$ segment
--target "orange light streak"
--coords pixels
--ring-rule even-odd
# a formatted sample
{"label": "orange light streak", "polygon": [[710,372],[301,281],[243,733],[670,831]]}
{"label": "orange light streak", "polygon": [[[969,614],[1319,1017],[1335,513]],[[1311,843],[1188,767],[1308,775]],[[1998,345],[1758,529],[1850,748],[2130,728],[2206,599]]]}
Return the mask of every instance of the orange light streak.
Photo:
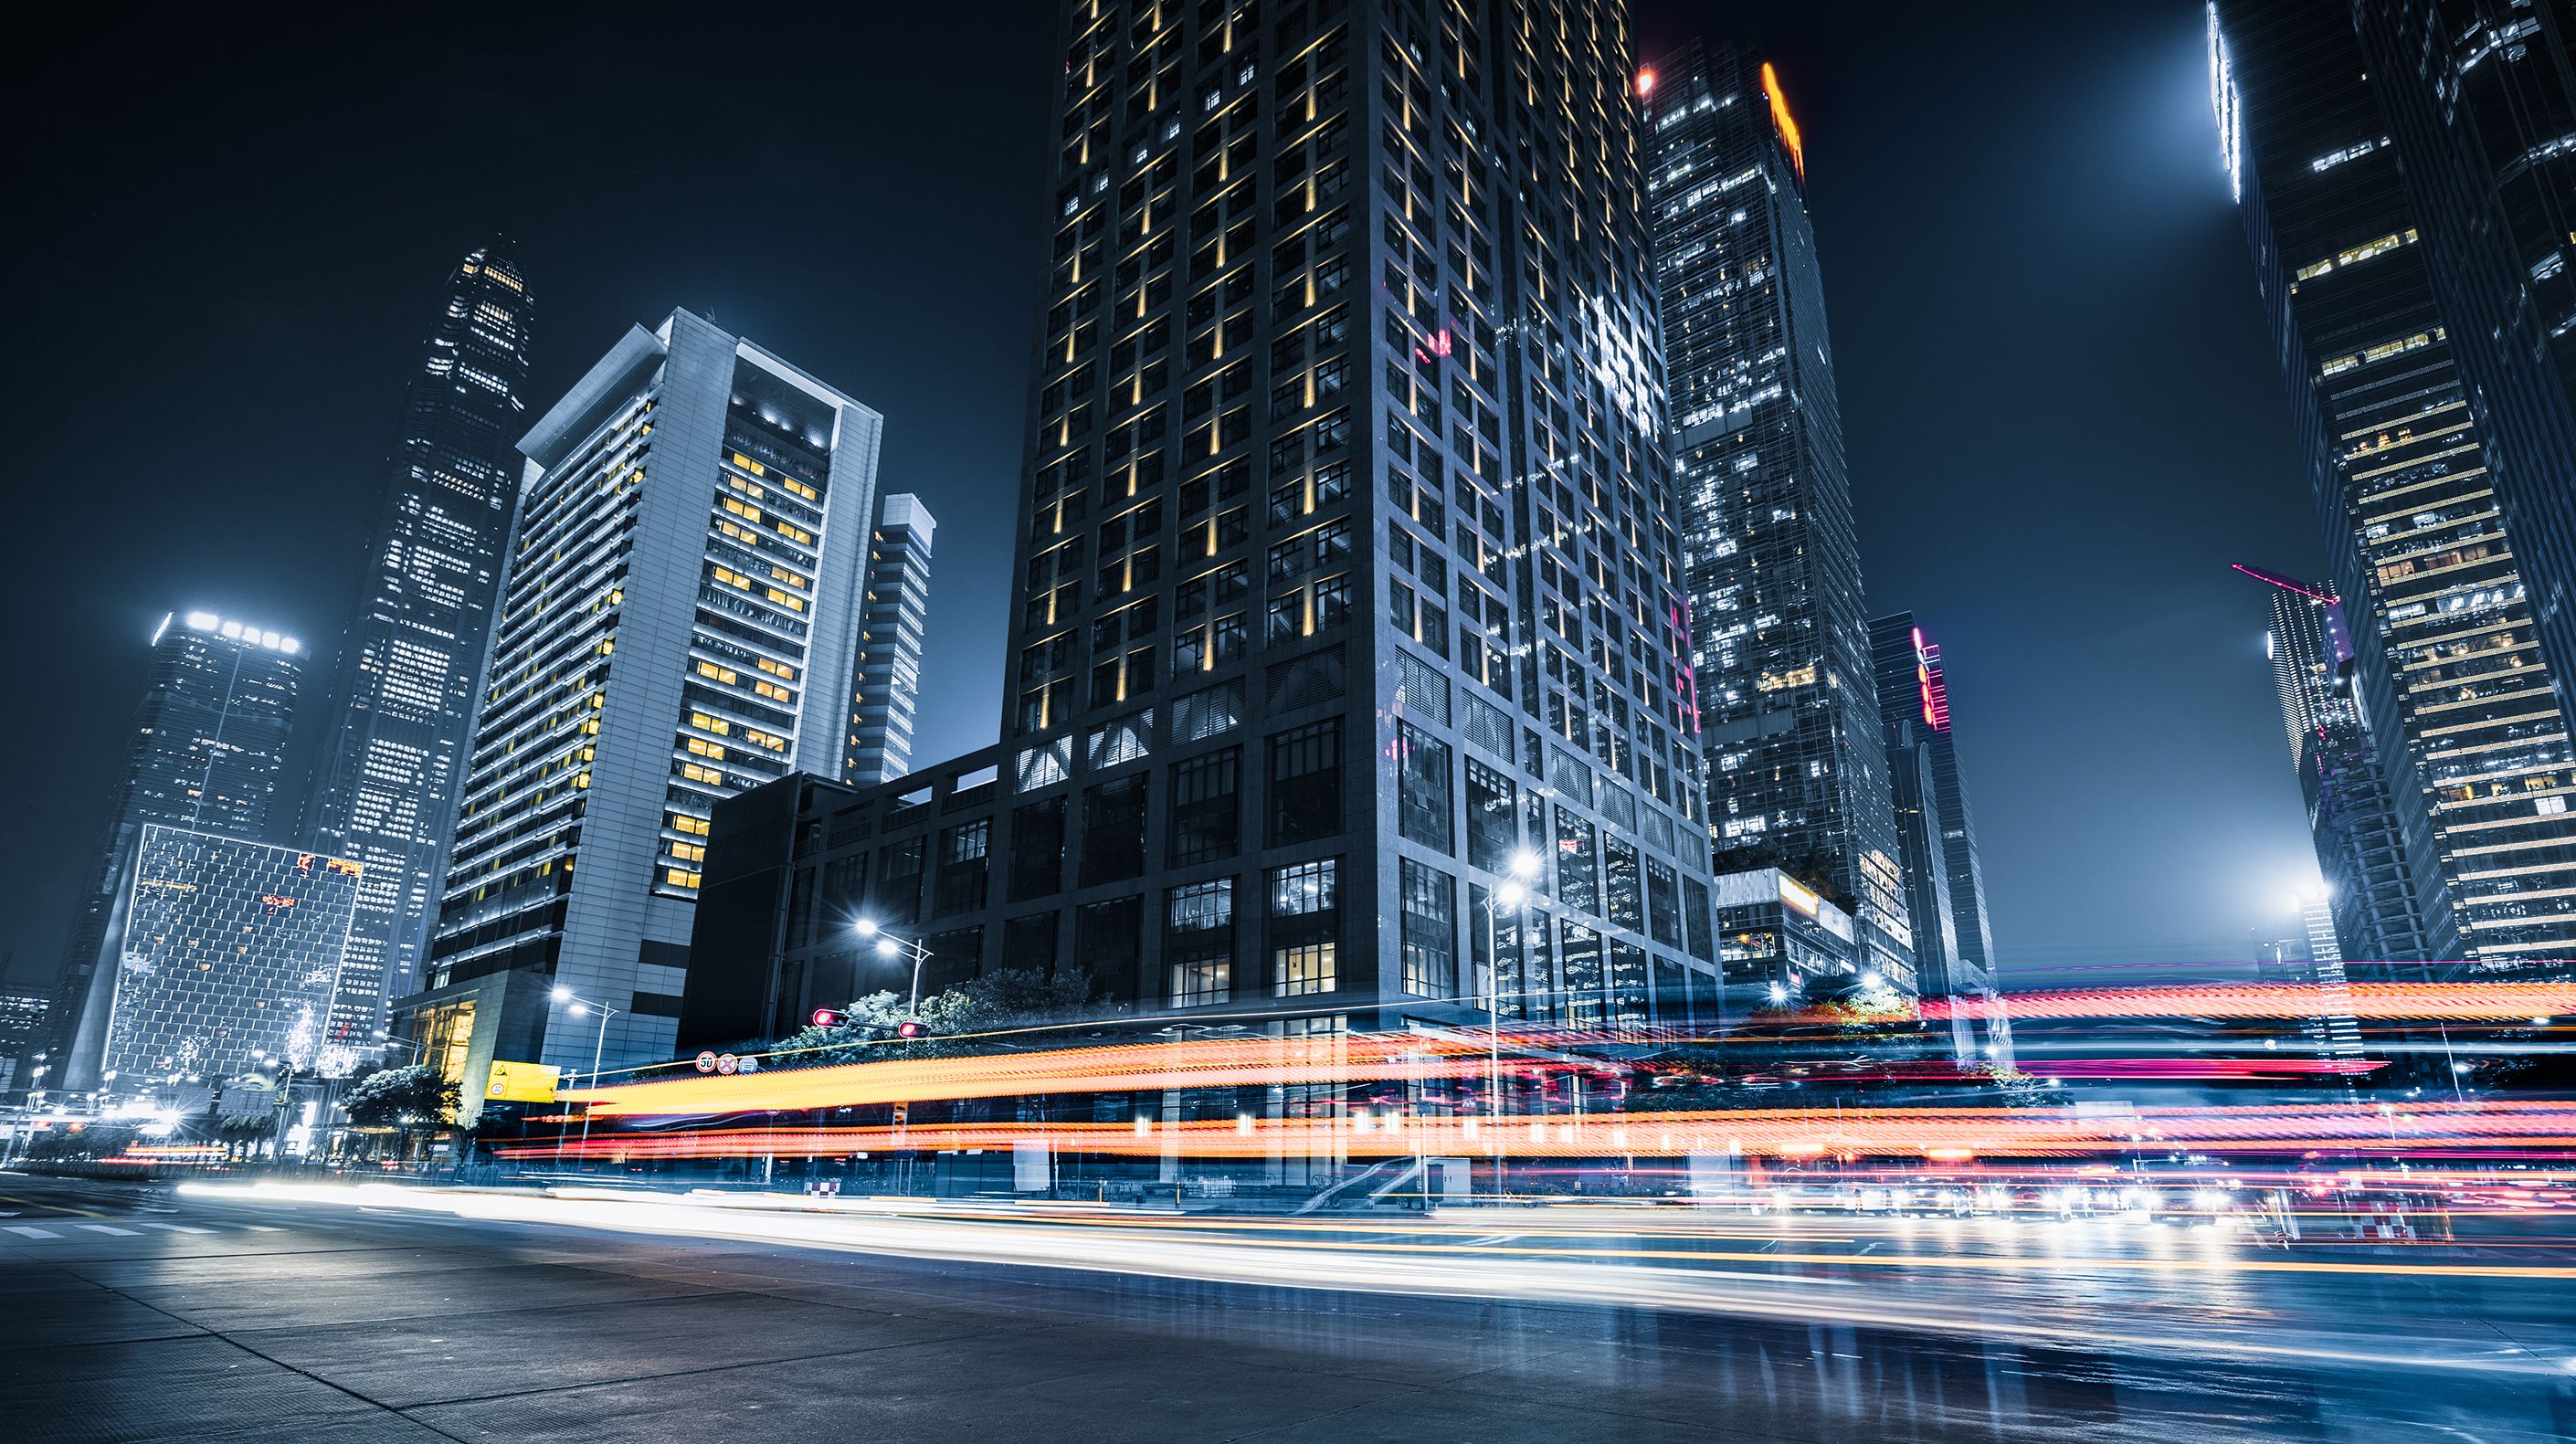
{"label": "orange light streak", "polygon": [[907,1127],[729,1128],[688,1133],[608,1135],[581,1142],[506,1146],[498,1151],[512,1157],[700,1158],[757,1156],[822,1157],[881,1150],[1002,1151],[1037,1142],[1059,1151],[1126,1157],[1266,1158],[1283,1150],[1354,1157],[1510,1155],[1520,1157],[1684,1156],[1695,1153],[1801,1158],[1846,1154],[1925,1158],[2114,1156],[2133,1151],[2279,1154],[2312,1147],[2373,1154],[2420,1154],[2472,1148],[2576,1149],[2576,1103],[2415,1103],[2383,1108],[2355,1105],[2144,1110],[2122,1115],[2079,1114],[2071,1109],[1714,1110],[1486,1118],[1422,1117],[1155,1121],[911,1123]]}

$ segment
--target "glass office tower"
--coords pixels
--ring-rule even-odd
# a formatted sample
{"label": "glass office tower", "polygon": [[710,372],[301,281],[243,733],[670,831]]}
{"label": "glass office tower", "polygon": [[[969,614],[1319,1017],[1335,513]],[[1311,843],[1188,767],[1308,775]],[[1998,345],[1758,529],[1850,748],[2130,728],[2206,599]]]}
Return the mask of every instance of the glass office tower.
{"label": "glass office tower", "polygon": [[2446,312],[2423,230],[2348,11],[2286,0],[2225,0],[2211,8],[2212,83],[2223,148],[2255,257],[2258,289],[2274,332],[2355,653],[2358,705],[2369,719],[2406,843],[2406,871],[2430,959],[2463,960],[2478,973],[2555,975],[2576,948],[2576,756],[2540,637],[2553,583],[2530,574],[2520,550],[2520,518],[2502,502],[2492,435],[2472,404],[2454,340],[2478,322]]}
{"label": "glass office tower", "polygon": [[2576,8],[2566,0],[2360,0],[2351,7],[2367,68],[2428,257],[2427,273],[2445,320],[2468,411],[2484,436],[2491,484],[2512,536],[2525,590],[2533,597],[2540,648],[2567,704],[2566,680],[2576,675],[2576,375],[2576,167]]}
{"label": "glass office tower", "polygon": [[634,327],[521,439],[525,477],[425,991],[402,1002],[416,1036],[448,1036],[464,1017],[482,1053],[588,1070],[595,1044],[610,1063],[662,1060],[671,1048],[711,805],[805,764],[837,771],[848,710],[882,418],[767,352],[681,310],[650,332]]}
{"label": "glass office tower", "polygon": [[358,610],[343,636],[323,747],[305,804],[301,835],[315,848],[364,862],[364,884],[328,1027],[337,1042],[371,1046],[389,998],[409,991],[435,910],[434,897],[453,820],[474,700],[517,491],[516,437],[524,428],[530,295],[509,246],[498,242],[473,250],[450,272],[419,363],[406,388],[396,441],[386,466],[379,514],[367,543]]}
{"label": "glass office tower", "polygon": [[[1650,992],[1685,1010],[1687,958],[1714,956],[1681,920],[1708,916],[1674,497],[1660,445],[1664,415],[1622,6],[1558,0],[1426,12],[1404,4],[1123,6],[1080,0],[1067,6],[1052,271],[1033,409],[1005,733],[1017,848],[1059,834],[1070,874],[1017,894],[1067,932],[1067,956],[1157,1002],[1307,1007],[1336,1027],[1355,1009],[1499,996],[1506,1011],[1585,1022],[1647,1017]],[[1543,865],[1534,907],[1493,902],[1522,855]]]}
{"label": "glass office tower", "polygon": [[1671,395],[1673,472],[1684,508],[1698,718],[1707,757],[1710,836],[1720,873],[1777,867],[1820,892],[1858,919],[1865,965],[1909,992],[1915,987],[1914,921],[1909,919],[1883,734],[1875,702],[1859,556],[1800,134],[1774,68],[1728,45],[1696,42],[1660,59],[1638,79],[1650,147],[1647,181]]}
{"label": "glass office tower", "polygon": [[146,824],[122,866],[119,892],[104,939],[98,983],[70,1061],[70,1085],[131,1097],[171,1090],[185,1097],[267,1061],[343,1074],[357,1059],[350,1047],[330,1041],[329,1010],[363,878],[361,864],[297,849],[157,824]]}
{"label": "glass office tower", "polygon": [[2265,640],[2282,706],[2284,724],[2326,890],[2321,906],[2335,936],[2334,954],[2368,979],[2417,980],[2422,976],[2412,965],[2382,974],[2387,964],[2420,965],[2427,956],[2405,868],[2404,839],[2355,686],[2355,652],[2341,606],[2323,584],[2303,583],[2239,567],[2270,586],[2271,625]]}
{"label": "glass office tower", "polygon": [[88,999],[118,893],[118,879],[143,828],[154,823],[243,838],[266,835],[302,676],[305,648],[299,638],[195,609],[165,617],[151,640],[150,671],[104,831],[86,879],[62,962],[52,1023],[56,1058],[64,1057]]}

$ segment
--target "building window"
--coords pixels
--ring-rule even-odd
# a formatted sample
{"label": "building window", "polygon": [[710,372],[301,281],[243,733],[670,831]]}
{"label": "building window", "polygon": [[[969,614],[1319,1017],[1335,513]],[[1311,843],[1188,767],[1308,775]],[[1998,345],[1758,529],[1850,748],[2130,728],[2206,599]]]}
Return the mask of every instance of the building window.
{"label": "building window", "polygon": [[1676,888],[1676,870],[1669,864],[1650,857],[1646,861],[1648,912],[1652,937],[1659,944],[1672,947],[1682,946],[1683,938]]}
{"label": "building window", "polygon": [[1606,844],[1607,914],[1615,925],[1642,932],[1645,926],[1638,855],[1634,847],[1613,837]]}
{"label": "building window", "polygon": [[1006,920],[1003,933],[1003,954],[998,963],[1002,967],[1048,973],[1053,973],[1057,959],[1058,913],[1049,912]]}
{"label": "building window", "polygon": [[1455,995],[1455,879],[1409,857],[1400,859],[1401,920],[1401,985],[1404,991],[1417,996],[1443,998]]}
{"label": "building window", "polygon": [[1600,909],[1596,855],[1596,833],[1593,825],[1568,808],[1559,806],[1554,809],[1556,822],[1556,896],[1565,906],[1597,914]]}
{"label": "building window", "polygon": [[1080,885],[1089,886],[1137,877],[1144,872],[1147,784],[1150,773],[1139,773],[1091,788],[1085,794],[1081,851]]}
{"label": "building window", "polygon": [[1399,831],[1406,839],[1447,852],[1452,848],[1452,809],[1450,779],[1450,748],[1407,722],[1399,722],[1397,730],[1398,804]]}
{"label": "building window", "polygon": [[1275,950],[1275,995],[1284,997],[1332,992],[1337,988],[1336,945],[1332,940],[1283,947]]}
{"label": "building window", "polygon": [[1015,902],[1053,895],[1062,888],[1062,858],[1065,842],[1065,798],[1059,797],[1016,809],[1013,814],[1010,895]]}
{"label": "building window", "polygon": [[1172,889],[1167,895],[1167,918],[1164,951],[1169,974],[1169,995],[1173,1006],[1196,1006],[1230,1001],[1233,948],[1233,880],[1228,878]]}
{"label": "building window", "polygon": [[1074,950],[1076,966],[1082,969],[1115,1000],[1133,1000],[1140,996],[1135,975],[1142,932],[1141,897],[1130,897],[1081,906],[1076,912]]}
{"label": "building window", "polygon": [[933,915],[943,917],[984,908],[988,897],[990,819],[981,819],[942,830],[940,837],[940,869]]}
{"label": "building window", "polygon": [[1268,844],[1282,845],[1337,836],[1343,830],[1339,747],[1340,718],[1329,719],[1274,735],[1269,741]]}
{"label": "building window", "polygon": [[882,885],[877,907],[879,922],[901,926],[919,922],[921,882],[925,867],[926,837],[913,837],[890,845],[883,850],[884,861],[881,870]]}
{"label": "building window", "polygon": [[1240,748],[1229,749],[1177,764],[1172,769],[1169,827],[1170,864],[1180,866],[1235,856],[1240,846],[1239,786]]}
{"label": "building window", "polygon": [[1274,917],[1302,916],[1333,911],[1338,908],[1337,887],[1337,859],[1322,859],[1274,869],[1272,873],[1271,912]]}
{"label": "building window", "polygon": [[1516,782],[1506,773],[1487,766],[1471,756],[1465,759],[1467,798],[1467,847],[1469,864],[1493,873],[1506,873],[1519,844],[1516,820]]}

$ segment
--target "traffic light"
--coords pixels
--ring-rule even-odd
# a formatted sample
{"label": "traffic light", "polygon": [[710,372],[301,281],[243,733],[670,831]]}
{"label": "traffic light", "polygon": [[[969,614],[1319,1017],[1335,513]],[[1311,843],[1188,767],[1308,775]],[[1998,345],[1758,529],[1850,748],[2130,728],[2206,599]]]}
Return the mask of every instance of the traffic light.
{"label": "traffic light", "polygon": [[903,1039],[913,1039],[923,1036],[926,1032],[925,1026],[919,1019],[907,1018],[899,1023],[896,1030],[897,1037]]}
{"label": "traffic light", "polygon": [[816,1027],[835,1027],[841,1025],[846,1019],[846,1014],[840,1011],[827,1008],[817,1008],[812,1013],[810,1019],[811,1024]]}

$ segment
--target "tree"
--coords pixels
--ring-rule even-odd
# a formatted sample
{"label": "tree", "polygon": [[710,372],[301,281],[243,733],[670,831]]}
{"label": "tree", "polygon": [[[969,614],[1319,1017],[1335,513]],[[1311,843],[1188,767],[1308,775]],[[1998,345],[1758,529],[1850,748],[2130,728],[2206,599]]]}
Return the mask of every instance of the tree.
{"label": "tree", "polygon": [[225,1145],[227,1158],[240,1158],[255,1143],[269,1136],[275,1130],[277,1119],[273,1113],[225,1115],[215,1124],[214,1135]]}
{"label": "tree", "polygon": [[[867,995],[843,1008],[840,1024],[809,1027],[773,1046],[772,1067],[810,1067],[911,1057],[959,1056],[1010,1047],[1011,1040],[988,1035],[1096,1018],[1108,1011],[1085,970],[1073,968],[1051,973],[1036,969],[1005,968],[923,998],[917,1013],[906,1009],[904,998],[890,991]],[[909,1019],[924,1025],[921,1038],[897,1042],[898,1028]]]}
{"label": "tree", "polygon": [[411,1065],[372,1073],[352,1087],[341,1101],[353,1123],[368,1127],[393,1127],[407,1155],[414,1135],[452,1119],[459,1100],[459,1087],[426,1065]]}

